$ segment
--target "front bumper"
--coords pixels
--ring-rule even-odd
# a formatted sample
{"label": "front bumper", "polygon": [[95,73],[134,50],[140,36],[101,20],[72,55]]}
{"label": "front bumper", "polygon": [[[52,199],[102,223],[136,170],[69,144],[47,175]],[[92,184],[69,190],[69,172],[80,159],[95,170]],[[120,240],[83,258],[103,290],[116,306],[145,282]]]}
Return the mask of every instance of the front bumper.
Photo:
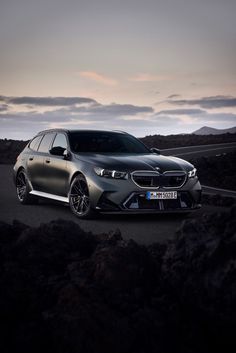
{"label": "front bumper", "polygon": [[[90,180],[89,184],[90,198],[93,208],[101,212],[124,213],[156,213],[179,212],[183,212],[195,210],[201,207],[201,186],[197,177],[193,178],[187,179],[184,185],[179,188],[172,188],[171,191],[177,191],[177,199],[173,200],[146,200],[146,191],[157,191],[157,188],[142,188],[136,185],[131,179],[125,180],[120,180],[108,179],[97,177],[94,181]],[[166,189],[159,188],[158,191],[166,191]]]}

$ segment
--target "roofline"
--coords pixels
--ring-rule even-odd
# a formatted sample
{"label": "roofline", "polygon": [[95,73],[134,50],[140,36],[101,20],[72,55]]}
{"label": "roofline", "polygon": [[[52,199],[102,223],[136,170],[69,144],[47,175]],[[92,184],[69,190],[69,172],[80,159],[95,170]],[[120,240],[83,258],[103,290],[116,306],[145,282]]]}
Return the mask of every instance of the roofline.
{"label": "roofline", "polygon": [[120,133],[129,135],[130,134],[126,132],[121,130],[105,130],[87,129],[70,129],[56,128],[52,128],[54,129],[49,129],[43,130],[37,133],[37,135],[44,133],[57,132],[68,132],[66,133],[73,132],[105,132],[109,132]]}
{"label": "roofline", "polygon": [[69,132],[69,130],[67,129],[57,128],[53,128],[55,129],[49,129],[43,130],[37,133],[37,135],[43,133],[53,132],[60,131]]}

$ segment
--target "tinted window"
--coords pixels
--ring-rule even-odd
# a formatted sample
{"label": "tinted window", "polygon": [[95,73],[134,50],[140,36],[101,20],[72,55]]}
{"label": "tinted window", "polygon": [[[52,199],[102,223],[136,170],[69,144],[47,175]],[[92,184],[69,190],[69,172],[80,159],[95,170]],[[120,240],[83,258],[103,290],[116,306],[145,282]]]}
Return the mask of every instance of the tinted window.
{"label": "tinted window", "polygon": [[50,148],[52,140],[55,134],[53,133],[47,133],[49,134],[45,134],[40,144],[38,151],[41,152],[48,152]]}
{"label": "tinted window", "polygon": [[67,142],[66,138],[64,134],[58,133],[56,136],[55,140],[54,140],[52,148],[53,147],[60,147],[64,149],[67,149]]}
{"label": "tinted window", "polygon": [[36,136],[30,143],[29,148],[35,151],[37,151],[39,145],[42,138],[42,135],[38,136]]}
{"label": "tinted window", "polygon": [[106,132],[72,132],[69,137],[71,146],[71,149],[75,152],[81,152],[104,153],[133,153],[137,154],[142,153],[150,153],[146,146],[142,144],[139,140],[130,135],[116,133]]}

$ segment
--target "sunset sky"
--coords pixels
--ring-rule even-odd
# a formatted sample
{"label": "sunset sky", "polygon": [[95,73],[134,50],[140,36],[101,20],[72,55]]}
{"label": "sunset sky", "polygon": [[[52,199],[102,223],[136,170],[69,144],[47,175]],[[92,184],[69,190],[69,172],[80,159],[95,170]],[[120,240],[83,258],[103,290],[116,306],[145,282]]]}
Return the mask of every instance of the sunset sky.
{"label": "sunset sky", "polygon": [[236,0],[62,0],[0,0],[0,138],[28,139],[40,130],[53,127],[107,129],[122,129],[139,136],[154,134],[171,134],[191,132],[205,125],[217,128],[228,128],[236,125],[236,27],[235,23],[236,7]]}

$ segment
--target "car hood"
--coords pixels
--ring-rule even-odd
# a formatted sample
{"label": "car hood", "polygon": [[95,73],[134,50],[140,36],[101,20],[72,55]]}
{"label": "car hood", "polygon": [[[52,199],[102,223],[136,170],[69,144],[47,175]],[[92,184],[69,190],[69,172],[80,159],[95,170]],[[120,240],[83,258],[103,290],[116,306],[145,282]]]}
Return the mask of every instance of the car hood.
{"label": "car hood", "polygon": [[75,154],[75,157],[80,160],[87,162],[99,167],[108,169],[115,170],[130,172],[137,170],[157,170],[157,167],[161,173],[162,172],[173,170],[184,171],[188,171],[192,169],[193,165],[186,161],[176,157],[151,154],[105,154],[83,153]]}

